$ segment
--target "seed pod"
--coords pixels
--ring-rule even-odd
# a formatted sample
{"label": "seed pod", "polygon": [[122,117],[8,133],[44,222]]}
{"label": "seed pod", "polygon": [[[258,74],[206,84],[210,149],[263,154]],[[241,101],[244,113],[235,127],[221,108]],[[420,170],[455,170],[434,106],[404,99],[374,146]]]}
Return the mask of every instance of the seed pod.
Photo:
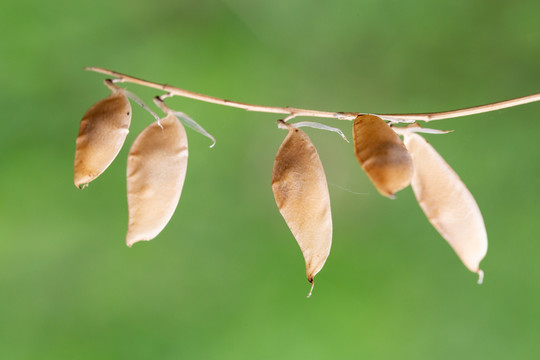
{"label": "seed pod", "polygon": [[468,269],[473,272],[479,273],[481,282],[482,273],[478,265],[487,253],[487,236],[483,219],[477,204],[473,197],[459,177],[436,151],[422,136],[412,133],[404,135],[405,143],[412,157],[414,165],[414,173],[412,181],[412,187],[418,202],[431,223],[441,235],[451,246]]}
{"label": "seed pod", "polygon": [[329,254],[332,240],[332,223],[329,194],[324,170],[317,152],[307,135],[302,131],[289,124],[282,123],[290,131],[278,150],[273,167],[272,182],[272,188],[277,206],[300,247],[305,260],[307,278],[312,284],[314,277],[322,268]]}
{"label": "seed pod", "polygon": [[179,201],[186,174],[188,154],[188,148],[187,137],[183,126],[173,114],[169,114],[164,118],[160,120],[161,125],[155,122],[144,129],[137,137],[132,145],[128,156],[127,171],[127,191],[129,218],[129,223],[126,238],[127,245],[131,247],[134,243],[143,240],[150,240],[159,234],[169,221],[173,214]]}
{"label": "seed pod", "polygon": [[356,118],[353,127],[353,139],[356,158],[377,189],[383,195],[392,198],[394,197],[394,193],[404,188],[410,184],[413,172],[412,161],[410,155],[399,137],[383,120],[376,116],[372,115],[361,115]]}
{"label": "seed pod", "polygon": [[82,118],[76,143],[74,167],[74,180],[75,186],[82,188],[101,174],[112,162],[119,152],[129,131],[129,127],[131,119],[131,107],[128,99],[123,89],[113,84],[109,79],[104,82],[111,90],[111,94],[106,98],[93,105]]}

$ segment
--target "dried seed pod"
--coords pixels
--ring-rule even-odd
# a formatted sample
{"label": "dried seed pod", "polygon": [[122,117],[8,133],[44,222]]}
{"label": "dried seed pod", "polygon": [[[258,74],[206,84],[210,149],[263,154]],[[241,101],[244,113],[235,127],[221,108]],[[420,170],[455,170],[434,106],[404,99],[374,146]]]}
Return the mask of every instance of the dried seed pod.
{"label": "dried seed pod", "polygon": [[113,84],[109,79],[104,82],[111,90],[111,94],[106,98],[93,105],[86,113],[81,120],[78,136],[76,140],[76,146],[74,166],[74,182],[77,187],[82,188],[101,174],[112,162],[119,152],[129,131],[129,127],[131,119],[131,107],[128,99],[123,89]]}
{"label": "dried seed pod", "polygon": [[290,131],[278,150],[273,167],[272,182],[272,188],[277,205],[280,211],[301,249],[305,259],[307,279],[312,283],[314,277],[322,268],[329,254],[332,240],[332,223],[329,194],[324,170],[317,152],[307,135],[302,131],[289,124],[281,123]]}
{"label": "dried seed pod", "polygon": [[413,133],[405,134],[405,143],[412,157],[414,165],[414,173],[412,181],[412,187],[418,202],[431,223],[442,236],[450,244],[467,268],[473,272],[479,273],[481,283],[482,273],[478,265],[487,253],[487,236],[482,216],[477,204],[473,197],[459,177],[436,151],[422,136]]}
{"label": "dried seed pod", "polygon": [[353,139],[356,157],[371,180],[379,192],[383,195],[392,198],[394,197],[394,193],[404,188],[410,184],[413,172],[412,160],[408,152],[400,138],[390,127],[385,121],[374,115],[361,115],[356,118],[353,127]]}
{"label": "dried seed pod", "polygon": [[127,171],[127,192],[129,216],[129,224],[126,239],[127,245],[131,247],[134,243],[143,240],[150,240],[159,234],[169,221],[173,214],[179,201],[186,174],[188,154],[188,147],[187,138],[184,128],[178,119],[173,114],[169,114],[159,122],[155,122],[144,129],[137,137],[133,143],[128,156]]}

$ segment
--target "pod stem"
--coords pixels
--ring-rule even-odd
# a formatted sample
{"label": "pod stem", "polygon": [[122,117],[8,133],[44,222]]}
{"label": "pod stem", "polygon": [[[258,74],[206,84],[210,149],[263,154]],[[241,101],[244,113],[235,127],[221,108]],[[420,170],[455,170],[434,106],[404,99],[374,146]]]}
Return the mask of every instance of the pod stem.
{"label": "pod stem", "polygon": [[[239,108],[248,111],[285,114],[297,116],[305,116],[325,118],[330,118],[342,120],[353,120],[359,115],[367,113],[365,112],[335,112],[314,110],[289,107],[280,107],[257,105],[228,100],[190,91],[164,84],[155,83],[103,68],[95,67],[86,67],[85,70],[91,71],[117,77],[122,81],[157,89],[176,96],[184,97],[225,106]],[[533,102],[540,101],[540,93],[512,99],[494,103],[449,111],[427,113],[405,114],[379,114],[384,118],[397,122],[428,121],[439,120],[489,112],[502,109],[521,105]]]}

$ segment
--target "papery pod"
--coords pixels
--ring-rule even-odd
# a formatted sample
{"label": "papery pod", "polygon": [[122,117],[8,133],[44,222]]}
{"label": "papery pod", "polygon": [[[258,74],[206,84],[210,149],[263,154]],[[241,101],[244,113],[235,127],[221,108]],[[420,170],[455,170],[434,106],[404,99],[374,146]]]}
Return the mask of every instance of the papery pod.
{"label": "papery pod", "polygon": [[441,235],[451,246],[468,269],[473,272],[479,273],[481,282],[482,276],[479,264],[486,254],[487,250],[487,236],[482,216],[478,206],[473,197],[459,177],[429,143],[422,136],[412,133],[404,135],[405,143],[412,157],[414,165],[414,175],[412,181],[412,187],[418,202],[431,223]]}
{"label": "papery pod", "polygon": [[413,172],[413,167],[411,158],[403,143],[399,137],[385,121],[378,117],[373,115],[361,115],[356,118],[353,125],[353,138],[355,153],[357,159],[377,189],[382,195],[393,198],[395,193],[404,188],[410,184]]}
{"label": "papery pod", "polygon": [[181,123],[173,114],[169,114],[159,122],[154,122],[143,130],[134,141],[129,152],[127,167],[127,192],[129,220],[126,242],[130,247],[135,243],[142,240],[151,240],[160,233],[172,217],[179,201],[186,174],[188,155],[188,145],[186,133]]}
{"label": "papery pod", "polygon": [[305,259],[307,279],[312,283],[314,277],[322,268],[329,254],[332,240],[332,224],[329,194],[324,170],[317,152],[307,135],[302,131],[291,125],[282,123],[288,128],[289,132],[279,149],[275,158],[272,177],[272,188],[278,208],[299,245]]}
{"label": "papery pod", "polygon": [[108,79],[105,83],[111,90],[111,94],[106,98],[93,105],[85,114],[81,121],[78,136],[76,140],[76,145],[74,167],[74,182],[77,187],[82,188],[101,174],[114,160],[123,145],[129,130],[131,118],[131,108],[130,103],[123,89],[115,85]]}

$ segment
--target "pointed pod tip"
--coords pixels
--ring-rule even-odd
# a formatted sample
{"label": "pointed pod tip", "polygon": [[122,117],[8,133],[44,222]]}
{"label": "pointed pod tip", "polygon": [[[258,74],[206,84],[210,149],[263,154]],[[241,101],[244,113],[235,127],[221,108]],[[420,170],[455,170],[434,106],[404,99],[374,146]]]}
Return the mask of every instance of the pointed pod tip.
{"label": "pointed pod tip", "polygon": [[392,200],[396,199],[396,197],[395,193],[393,193],[385,189],[380,188],[376,187],[380,194]]}
{"label": "pointed pod tip", "polygon": [[81,183],[75,182],[75,186],[79,189],[81,190],[87,187],[88,187],[88,183]]}
{"label": "pointed pod tip", "polygon": [[134,243],[138,241],[138,240],[135,239],[129,236],[129,233],[126,237],[126,245],[130,248],[132,247]]}
{"label": "pointed pod tip", "polygon": [[478,277],[477,285],[478,284],[480,285],[483,284],[484,277],[484,273],[483,270],[480,269],[477,271]]}
{"label": "pointed pod tip", "polygon": [[126,245],[131,248],[134,244],[140,242],[144,241],[147,242],[153,239],[155,237],[141,237],[140,235],[134,234],[130,234],[128,230],[128,234],[126,236]]}
{"label": "pointed pod tip", "polygon": [[313,278],[308,278],[308,281],[312,284],[308,295],[307,294],[307,298],[310,298],[313,292],[314,286],[314,282]]}
{"label": "pointed pod tip", "polygon": [[140,241],[142,241],[142,239],[133,238],[129,237],[126,237],[126,245],[130,248],[136,243]]}

